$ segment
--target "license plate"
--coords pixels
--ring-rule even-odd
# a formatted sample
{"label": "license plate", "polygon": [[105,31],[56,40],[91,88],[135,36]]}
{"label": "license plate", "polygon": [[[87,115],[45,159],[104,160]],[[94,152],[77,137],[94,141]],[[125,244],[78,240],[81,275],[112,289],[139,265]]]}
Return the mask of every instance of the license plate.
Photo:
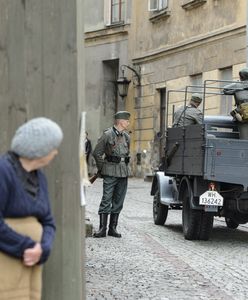
{"label": "license plate", "polygon": [[207,191],[201,195],[199,199],[199,203],[200,205],[215,206],[223,206],[223,201],[224,203],[223,197],[216,191]]}
{"label": "license plate", "polygon": [[205,205],[204,207],[204,211],[207,212],[218,212],[218,206],[211,206]]}

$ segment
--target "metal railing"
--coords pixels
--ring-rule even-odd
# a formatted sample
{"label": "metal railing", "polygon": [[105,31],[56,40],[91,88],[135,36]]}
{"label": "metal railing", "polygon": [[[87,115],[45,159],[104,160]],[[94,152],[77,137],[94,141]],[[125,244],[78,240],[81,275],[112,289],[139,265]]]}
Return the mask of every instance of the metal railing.
{"label": "metal railing", "polygon": [[[188,85],[184,87],[186,88],[176,89],[170,89],[167,91],[167,95],[166,116],[166,128],[168,128],[168,122],[170,99],[170,95],[173,93],[184,93],[184,107],[186,106],[188,99],[188,94],[199,93],[197,94],[202,94],[202,110],[203,116],[205,115],[206,105],[206,96],[209,95],[219,95],[217,96],[224,95],[223,91],[224,87],[225,86],[215,86],[210,84],[213,83],[226,83],[224,84],[230,83],[228,84],[235,83],[240,83],[240,81],[226,80],[216,80],[208,79],[203,82],[203,85]],[[172,111],[172,124],[174,120],[174,113],[175,107],[173,104]],[[208,90],[219,90],[218,92],[210,91]],[[202,91],[198,90],[202,88]],[[185,113],[184,111],[184,115],[185,117]],[[193,90],[190,89],[195,89]]]}

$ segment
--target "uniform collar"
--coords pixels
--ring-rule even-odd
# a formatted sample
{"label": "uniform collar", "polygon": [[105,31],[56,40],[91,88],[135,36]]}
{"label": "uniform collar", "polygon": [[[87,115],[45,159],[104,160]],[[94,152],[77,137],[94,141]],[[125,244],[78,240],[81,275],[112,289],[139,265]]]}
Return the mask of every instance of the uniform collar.
{"label": "uniform collar", "polygon": [[113,130],[117,137],[119,136],[123,136],[123,132],[121,132],[114,126],[113,125]]}
{"label": "uniform collar", "polygon": [[198,108],[196,107],[198,106],[193,103],[191,103],[187,106],[190,107]]}

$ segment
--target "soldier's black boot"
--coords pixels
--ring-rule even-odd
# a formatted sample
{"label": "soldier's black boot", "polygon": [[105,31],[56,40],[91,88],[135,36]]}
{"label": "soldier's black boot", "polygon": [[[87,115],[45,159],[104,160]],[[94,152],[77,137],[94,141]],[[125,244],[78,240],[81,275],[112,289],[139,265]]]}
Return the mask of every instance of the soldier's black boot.
{"label": "soldier's black boot", "polygon": [[108,214],[99,214],[100,222],[99,230],[93,234],[93,237],[98,238],[106,237],[107,223],[108,218]]}
{"label": "soldier's black boot", "polygon": [[121,237],[121,234],[116,231],[116,228],[118,224],[118,220],[119,214],[117,213],[115,214],[111,214],[110,217],[110,221],[109,226],[108,235],[111,236],[119,238]]}

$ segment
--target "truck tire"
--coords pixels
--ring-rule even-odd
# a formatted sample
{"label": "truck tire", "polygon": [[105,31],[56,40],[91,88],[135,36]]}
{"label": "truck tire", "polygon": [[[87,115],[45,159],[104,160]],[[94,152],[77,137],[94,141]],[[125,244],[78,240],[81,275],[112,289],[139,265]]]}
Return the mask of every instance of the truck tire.
{"label": "truck tire", "polygon": [[201,211],[195,210],[191,208],[190,203],[190,198],[193,197],[192,189],[189,181],[187,180],[186,180],[181,183],[179,194],[179,198],[180,197],[183,203],[182,218],[183,228],[184,238],[187,240],[198,240],[199,238],[200,229],[201,217]]}
{"label": "truck tire", "polygon": [[183,231],[185,239],[190,240],[208,240],[212,231],[213,227],[213,223],[214,217],[212,213],[208,213],[204,211],[200,210],[192,209],[190,205],[191,200],[193,195],[191,184],[189,180],[184,180],[180,187],[180,192],[179,197],[181,197],[183,204],[183,211],[182,215],[183,219]]}
{"label": "truck tire", "polygon": [[165,222],[167,218],[168,212],[168,206],[166,205],[161,204],[160,199],[160,193],[158,189],[157,189],[154,196],[153,201],[153,215],[154,223],[157,225],[164,225]]}
{"label": "truck tire", "polygon": [[201,240],[205,240],[205,241],[209,240],[209,238],[211,234],[213,227],[214,215],[212,213],[208,213],[203,211],[201,211],[201,222],[200,226],[199,239]]}
{"label": "truck tire", "polygon": [[238,223],[233,219],[229,217],[225,217],[225,221],[228,228],[232,229],[236,229],[239,225],[239,223]]}

